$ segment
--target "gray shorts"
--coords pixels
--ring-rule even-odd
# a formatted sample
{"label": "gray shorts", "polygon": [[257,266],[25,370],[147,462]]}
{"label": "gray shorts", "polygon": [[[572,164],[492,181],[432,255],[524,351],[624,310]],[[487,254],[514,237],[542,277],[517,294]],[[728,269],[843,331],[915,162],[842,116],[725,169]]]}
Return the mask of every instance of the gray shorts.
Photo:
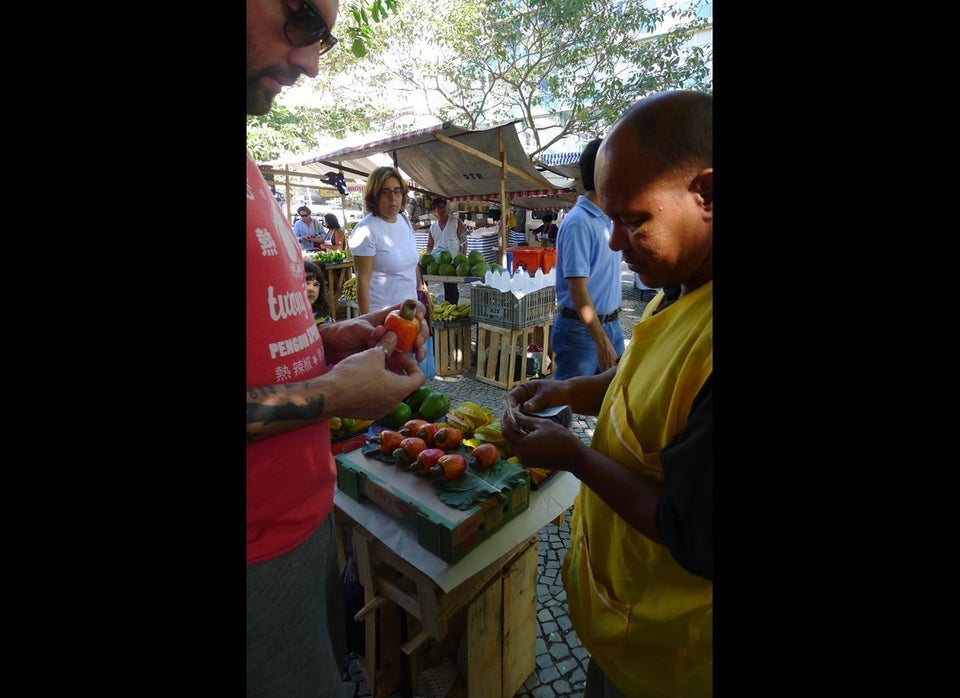
{"label": "gray shorts", "polygon": [[247,698],[352,698],[355,686],[351,681],[344,682],[348,660],[346,651],[344,607],[331,513],[305,542],[285,555],[247,566]]}

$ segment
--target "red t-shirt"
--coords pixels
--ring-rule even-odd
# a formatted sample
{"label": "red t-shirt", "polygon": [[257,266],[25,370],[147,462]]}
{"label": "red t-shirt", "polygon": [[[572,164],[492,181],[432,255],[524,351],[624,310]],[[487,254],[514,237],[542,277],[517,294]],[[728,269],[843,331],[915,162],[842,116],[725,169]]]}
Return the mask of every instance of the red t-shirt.
{"label": "red t-shirt", "polygon": [[[303,259],[297,238],[255,163],[247,152],[247,225],[246,278],[247,336],[246,359],[247,386],[259,386],[298,381],[323,374],[326,370],[323,346],[306,293]],[[247,564],[255,563],[281,555],[303,542],[332,510],[336,475],[335,463],[331,454],[329,424],[325,421],[254,442],[247,446]]]}

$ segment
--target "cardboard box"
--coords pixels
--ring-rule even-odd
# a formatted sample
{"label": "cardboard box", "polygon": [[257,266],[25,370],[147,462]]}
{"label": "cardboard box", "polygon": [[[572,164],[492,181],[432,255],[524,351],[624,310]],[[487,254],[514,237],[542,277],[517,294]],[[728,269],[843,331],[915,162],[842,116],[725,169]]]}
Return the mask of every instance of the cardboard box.
{"label": "cardboard box", "polygon": [[516,488],[507,490],[505,501],[494,495],[463,510],[444,504],[437,496],[436,489],[429,479],[415,476],[394,466],[365,456],[359,449],[336,455],[339,489],[354,500],[363,503],[372,502],[396,518],[412,523],[415,528],[418,542],[421,546],[450,564],[455,564],[480,543],[487,539],[529,506],[529,479],[524,479]]}

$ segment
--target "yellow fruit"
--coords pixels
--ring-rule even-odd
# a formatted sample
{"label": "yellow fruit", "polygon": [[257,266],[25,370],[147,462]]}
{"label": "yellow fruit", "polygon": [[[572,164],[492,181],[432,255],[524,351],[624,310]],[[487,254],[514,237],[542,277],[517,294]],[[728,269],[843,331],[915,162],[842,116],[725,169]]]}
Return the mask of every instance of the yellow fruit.
{"label": "yellow fruit", "polygon": [[447,418],[450,426],[457,428],[466,437],[471,437],[474,432],[474,426],[471,420],[459,417],[455,412],[447,415]]}
{"label": "yellow fruit", "polygon": [[470,420],[474,426],[474,428],[491,424],[495,419],[495,415],[489,410],[473,402],[463,402],[455,408],[454,413],[462,417]]}
{"label": "yellow fruit", "polygon": [[496,428],[492,425],[485,425],[474,429],[474,435],[478,438],[482,438],[487,441],[498,442],[505,442],[506,440],[499,428]]}
{"label": "yellow fruit", "polygon": [[527,469],[530,475],[531,483],[538,484],[545,480],[549,476],[552,471],[542,468],[531,467]]}

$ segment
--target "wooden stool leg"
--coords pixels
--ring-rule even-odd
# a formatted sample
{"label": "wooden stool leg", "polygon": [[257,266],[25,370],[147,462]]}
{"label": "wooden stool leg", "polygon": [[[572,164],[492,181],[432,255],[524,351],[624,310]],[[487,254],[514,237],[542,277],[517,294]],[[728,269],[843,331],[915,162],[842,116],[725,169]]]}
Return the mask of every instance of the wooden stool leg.
{"label": "wooden stool leg", "polygon": [[400,647],[401,625],[401,610],[395,603],[389,602],[379,609],[380,661],[380,674],[377,681],[383,696],[388,696],[392,694],[399,688],[402,678]]}
{"label": "wooden stool leg", "polygon": [[512,332],[506,331],[499,334],[499,367],[498,380],[509,390],[512,385],[512,380],[514,368],[511,349],[512,343]]}
{"label": "wooden stool leg", "polygon": [[551,320],[543,324],[543,334],[544,336],[542,345],[543,353],[541,360],[541,364],[540,375],[546,375],[552,373],[552,356],[550,352],[550,334],[552,330],[553,321]]}
{"label": "wooden stool leg", "polygon": [[467,614],[468,621],[467,638],[468,698],[502,698],[503,668],[502,650],[503,646],[502,628],[503,606],[503,590],[502,579],[499,579],[469,605]]}

